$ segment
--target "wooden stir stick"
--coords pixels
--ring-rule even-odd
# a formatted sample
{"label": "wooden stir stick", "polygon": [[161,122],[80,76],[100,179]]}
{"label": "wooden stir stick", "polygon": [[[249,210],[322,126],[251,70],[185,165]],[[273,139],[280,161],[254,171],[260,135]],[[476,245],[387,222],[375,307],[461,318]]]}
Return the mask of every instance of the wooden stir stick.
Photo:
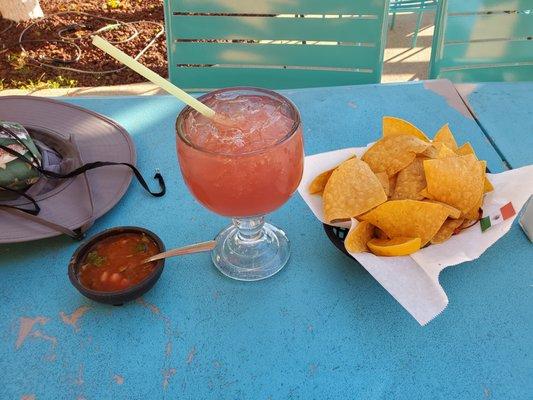
{"label": "wooden stir stick", "polygon": [[213,241],[208,241],[194,244],[175,249],[170,250],[162,253],[157,254],[146,259],[142,261],[141,265],[147,263],[171,257],[202,252],[209,251],[215,248],[217,243],[214,239]]}

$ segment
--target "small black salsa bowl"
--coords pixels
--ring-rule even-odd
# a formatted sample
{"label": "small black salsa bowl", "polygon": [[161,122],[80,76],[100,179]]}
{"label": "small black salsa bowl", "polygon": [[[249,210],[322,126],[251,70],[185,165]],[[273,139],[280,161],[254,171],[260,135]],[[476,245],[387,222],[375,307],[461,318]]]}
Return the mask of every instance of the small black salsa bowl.
{"label": "small black salsa bowl", "polygon": [[86,297],[97,302],[114,305],[120,305],[138,298],[151,289],[160,277],[164,267],[164,259],[157,261],[153,272],[138,284],[123,290],[110,292],[97,291],[88,288],[82,285],[78,278],[79,267],[89,249],[99,241],[109,237],[126,233],[131,233],[144,234],[150,238],[157,244],[159,252],[164,252],[165,248],[164,244],[156,234],[144,228],[128,226],[117,227],[106,230],[90,238],[77,248],[70,261],[68,267],[68,275],[71,282],[76,289]]}

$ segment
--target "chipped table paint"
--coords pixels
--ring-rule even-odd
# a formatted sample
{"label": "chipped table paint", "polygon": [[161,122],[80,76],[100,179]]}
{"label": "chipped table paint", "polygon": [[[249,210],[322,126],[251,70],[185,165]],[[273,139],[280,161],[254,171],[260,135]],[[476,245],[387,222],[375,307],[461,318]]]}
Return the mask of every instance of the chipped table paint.
{"label": "chipped table paint", "polygon": [[516,168],[533,163],[533,75],[532,82],[509,82],[462,84],[456,85],[458,91],[476,118],[484,132],[511,168]]}
{"label": "chipped table paint", "polygon": [[[517,226],[476,261],[445,270],[440,279],[451,301],[447,311],[423,328],[357,263],[335,249],[298,195],[268,218],[285,230],[293,244],[290,263],[274,278],[252,283],[237,282],[221,276],[204,253],[169,260],[158,284],[143,298],[121,307],[104,306],[85,299],[71,285],[67,277],[67,262],[78,244],[65,237],[0,247],[0,399],[248,399],[428,399],[526,399],[533,390],[531,376],[531,275],[532,247]],[[443,81],[428,84],[417,83],[292,90],[283,92],[301,109],[307,154],[366,144],[378,138],[383,114],[407,118],[432,136],[447,121],[461,142],[469,140],[494,172],[503,170],[502,162],[473,119],[463,109],[451,84]],[[167,180],[168,192],[164,198],[151,198],[134,182],[121,202],[94,225],[89,234],[117,225],[141,225],[158,233],[169,248],[212,238],[229,220],[213,215],[194,200],[182,182],[175,153],[174,120],[182,105],[170,96],[153,97],[88,98],[64,99],[114,118],[130,132],[137,147],[139,168],[148,176],[158,166]]]}

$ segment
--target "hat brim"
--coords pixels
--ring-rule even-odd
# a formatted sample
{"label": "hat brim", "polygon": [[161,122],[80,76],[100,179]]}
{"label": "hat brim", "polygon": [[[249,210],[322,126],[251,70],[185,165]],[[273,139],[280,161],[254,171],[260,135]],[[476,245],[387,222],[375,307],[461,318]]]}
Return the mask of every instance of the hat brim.
{"label": "hat brim", "polygon": [[[88,163],[96,161],[109,161],[136,164],[135,148],[130,136],[125,129],[112,120],[94,112],[66,103],[46,98],[23,96],[0,97],[0,119],[19,122],[29,130],[33,130],[48,134],[56,140],[74,143],[82,163]],[[91,170],[74,178],[61,182],[55,189],[37,198],[41,210],[39,217],[72,230],[88,225],[111,209],[122,197],[128,188],[132,178],[132,170],[123,166],[107,166]],[[56,230],[0,209],[0,243],[9,243],[29,241],[56,236],[62,234]],[[92,194],[93,204],[91,205],[87,184]]]}

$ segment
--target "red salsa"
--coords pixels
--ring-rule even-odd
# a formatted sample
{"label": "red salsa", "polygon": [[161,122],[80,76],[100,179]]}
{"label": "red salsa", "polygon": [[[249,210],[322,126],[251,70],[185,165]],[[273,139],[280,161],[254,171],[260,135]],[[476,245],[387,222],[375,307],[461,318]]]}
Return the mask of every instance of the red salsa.
{"label": "red salsa", "polygon": [[139,283],[152,273],[155,267],[156,262],[142,264],[142,260],[159,253],[159,247],[148,235],[136,233],[125,233],[105,238],[93,245],[82,260],[78,275],[79,282],[87,288],[98,291],[111,292],[126,289]]}

